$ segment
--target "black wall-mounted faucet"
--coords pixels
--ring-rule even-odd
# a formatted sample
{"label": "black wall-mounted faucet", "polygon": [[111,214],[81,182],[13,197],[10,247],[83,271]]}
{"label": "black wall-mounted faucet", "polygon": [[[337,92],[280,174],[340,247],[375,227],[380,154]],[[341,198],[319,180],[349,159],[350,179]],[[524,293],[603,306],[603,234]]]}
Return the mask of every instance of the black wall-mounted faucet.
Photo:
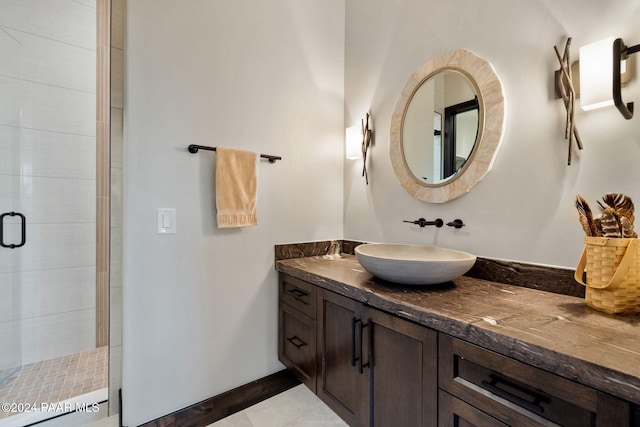
{"label": "black wall-mounted faucet", "polygon": [[439,228],[443,226],[444,224],[443,220],[439,218],[433,221],[427,221],[427,220],[423,218],[419,218],[418,220],[413,221],[403,220],[403,222],[419,225],[422,228],[426,226],[434,225]]}
{"label": "black wall-mounted faucet", "polygon": [[[403,220],[403,222],[419,225],[422,228],[426,226],[434,225],[439,228],[443,226],[444,224],[443,220],[439,218],[433,221],[429,221],[424,218],[420,218],[414,221],[407,220]],[[446,223],[447,226],[452,227],[459,229],[465,226],[464,222],[460,219],[454,219],[456,220]]]}

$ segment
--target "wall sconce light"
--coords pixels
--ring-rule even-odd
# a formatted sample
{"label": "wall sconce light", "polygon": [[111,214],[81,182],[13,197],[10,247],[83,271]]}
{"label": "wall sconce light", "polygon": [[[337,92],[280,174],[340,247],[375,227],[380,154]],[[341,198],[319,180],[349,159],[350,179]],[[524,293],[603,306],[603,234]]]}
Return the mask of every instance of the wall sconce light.
{"label": "wall sconce light", "polygon": [[631,119],[633,115],[633,102],[626,104],[622,101],[621,92],[621,86],[629,81],[631,76],[631,64],[627,59],[629,55],[640,51],[640,45],[629,47],[625,46],[622,40],[609,37],[608,38],[580,47],[580,89],[581,107],[586,111],[611,105],[615,105],[626,119]]}
{"label": "wall sconce light", "polygon": [[579,48],[580,62],[580,83],[581,89],[580,100],[580,104],[583,110],[587,111],[608,106],[614,105],[612,93],[612,89],[613,73],[612,69],[613,55],[613,36],[584,46]]}
{"label": "wall sconce light", "polygon": [[361,149],[362,135],[361,126],[360,125],[356,126],[353,126],[346,129],[346,159],[357,159],[361,158],[362,154]]}
{"label": "wall sconce light", "polygon": [[368,186],[368,175],[366,167],[368,150],[372,142],[372,132],[369,121],[370,114],[366,112],[366,119],[361,119],[361,126],[354,126],[346,129],[346,155],[347,159],[354,159],[363,158],[363,169],[362,176],[365,177],[366,183]]}
{"label": "wall sconce light", "polygon": [[620,38],[616,39],[610,37],[581,47],[579,51],[580,59],[572,64],[569,52],[572,38],[567,39],[563,55],[560,55],[558,48],[553,46],[561,68],[555,72],[556,98],[563,98],[566,113],[565,138],[569,140],[568,153],[568,164],[571,164],[571,143],[574,138],[578,149],[582,149],[582,143],[574,121],[575,99],[579,97],[582,109],[586,111],[611,105],[615,105],[626,119],[631,119],[633,115],[633,102],[625,104],[622,100],[620,87],[631,79],[631,62],[627,60],[629,55],[640,52],[640,45],[627,47]]}

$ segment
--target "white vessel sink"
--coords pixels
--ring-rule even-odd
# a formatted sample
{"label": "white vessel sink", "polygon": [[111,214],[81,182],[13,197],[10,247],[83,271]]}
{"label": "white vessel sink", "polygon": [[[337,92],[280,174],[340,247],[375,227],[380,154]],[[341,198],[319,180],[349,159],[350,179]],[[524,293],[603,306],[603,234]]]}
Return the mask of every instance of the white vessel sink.
{"label": "white vessel sink", "polygon": [[460,251],[437,247],[399,244],[365,244],[355,247],[355,254],[360,264],[368,271],[375,276],[388,281],[408,285],[424,285],[444,283],[463,275],[473,266],[476,260],[476,256]]}

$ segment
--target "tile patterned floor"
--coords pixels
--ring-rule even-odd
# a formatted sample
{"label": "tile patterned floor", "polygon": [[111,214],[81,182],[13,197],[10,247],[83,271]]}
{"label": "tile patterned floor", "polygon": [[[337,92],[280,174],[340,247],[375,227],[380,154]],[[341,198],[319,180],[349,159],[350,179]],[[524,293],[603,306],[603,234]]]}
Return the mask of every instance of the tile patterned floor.
{"label": "tile patterned floor", "polygon": [[[106,346],[100,348],[23,366],[20,370],[0,386],[0,402],[34,404],[39,405],[43,403],[50,404],[64,401],[73,397],[106,388],[108,383],[108,348]],[[16,413],[0,411],[0,420]]]}
{"label": "tile patterned floor", "polygon": [[230,416],[208,426],[209,427],[315,427],[348,427],[345,423],[315,395],[302,384]]}

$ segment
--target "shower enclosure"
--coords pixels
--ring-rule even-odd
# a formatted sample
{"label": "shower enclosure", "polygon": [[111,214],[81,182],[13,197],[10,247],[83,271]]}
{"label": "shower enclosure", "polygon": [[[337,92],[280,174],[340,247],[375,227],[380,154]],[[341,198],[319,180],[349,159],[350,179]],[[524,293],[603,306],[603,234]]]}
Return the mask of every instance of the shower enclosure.
{"label": "shower enclosure", "polygon": [[[6,274],[0,273],[0,343],[3,343],[0,347],[0,385],[21,366],[21,333],[20,310],[20,292],[19,283],[15,274]],[[10,253],[5,252],[0,259],[0,271],[15,270],[19,268],[20,261],[18,252]],[[0,231],[0,239],[3,249],[5,246],[4,242],[9,240],[9,228],[16,228],[7,226],[7,232]],[[5,214],[3,214],[1,223],[4,223]],[[4,226],[0,225],[0,230],[4,230]]]}
{"label": "shower enclosure", "polygon": [[[29,402],[53,403],[102,389],[106,397],[108,323],[100,315],[101,298],[108,298],[108,294],[96,289],[97,232],[96,118],[98,94],[96,82],[96,0],[0,0],[0,401],[19,404],[18,396],[28,396]],[[95,370],[81,378],[70,376],[81,365]],[[15,414],[0,411],[0,427],[3,419]],[[39,383],[27,374],[36,369]]]}

